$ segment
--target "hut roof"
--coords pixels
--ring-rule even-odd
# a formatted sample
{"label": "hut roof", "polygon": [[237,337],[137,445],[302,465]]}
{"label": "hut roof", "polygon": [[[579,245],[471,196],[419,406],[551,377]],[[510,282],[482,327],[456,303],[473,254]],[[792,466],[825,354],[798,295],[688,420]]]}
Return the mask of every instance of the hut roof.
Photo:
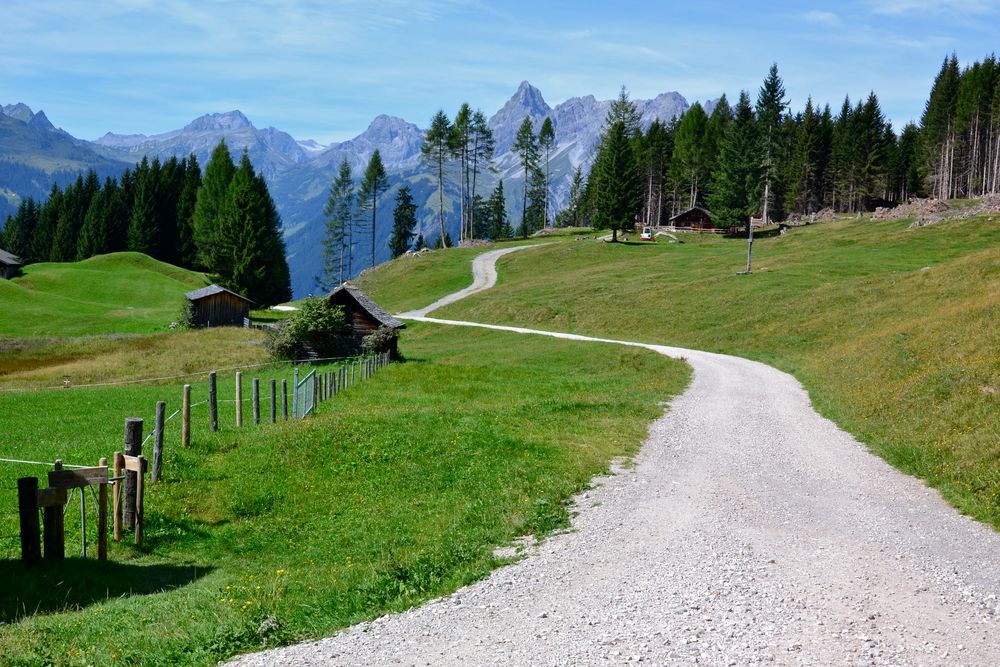
{"label": "hut roof", "polygon": [[669,219],[671,222],[677,219],[685,216],[691,213],[691,212],[698,211],[704,214],[710,218],[715,219],[715,215],[703,207],[695,206],[679,213]]}
{"label": "hut roof", "polygon": [[0,264],[11,266],[21,266],[22,264],[18,257],[0,248]]}
{"label": "hut roof", "polygon": [[395,318],[383,309],[360,290],[353,286],[347,284],[343,284],[332,291],[328,298],[332,299],[343,292],[347,294],[376,320],[385,326],[396,329],[405,327],[405,323]]}
{"label": "hut roof", "polygon": [[191,301],[195,301],[217,294],[224,293],[228,293],[248,302],[249,303],[254,303],[253,301],[239,294],[215,284],[213,284],[206,287],[186,293],[186,297]]}

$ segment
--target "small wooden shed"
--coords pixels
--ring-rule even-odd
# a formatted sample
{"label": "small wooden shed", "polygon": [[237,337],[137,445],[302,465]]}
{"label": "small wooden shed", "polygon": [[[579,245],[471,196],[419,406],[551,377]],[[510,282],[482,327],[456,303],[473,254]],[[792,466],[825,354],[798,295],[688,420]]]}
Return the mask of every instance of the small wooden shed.
{"label": "small wooden shed", "polygon": [[[382,326],[397,330],[405,328],[405,323],[393,317],[360,290],[345,283],[331,292],[328,298],[331,305],[341,306],[344,311],[349,338],[355,351],[360,350],[362,339]],[[393,357],[398,357],[398,351],[394,340],[391,351]]]}
{"label": "small wooden shed", "polygon": [[21,268],[22,264],[19,258],[0,248],[0,278],[5,279],[13,278]]}
{"label": "small wooden shed", "polygon": [[244,318],[248,318],[252,301],[243,296],[214,284],[185,294],[191,303],[193,325],[199,327],[231,326],[229,325],[243,326]]}
{"label": "small wooden shed", "polygon": [[716,229],[714,215],[709,211],[701,207],[695,206],[670,218],[669,222],[672,227],[687,228],[701,230]]}

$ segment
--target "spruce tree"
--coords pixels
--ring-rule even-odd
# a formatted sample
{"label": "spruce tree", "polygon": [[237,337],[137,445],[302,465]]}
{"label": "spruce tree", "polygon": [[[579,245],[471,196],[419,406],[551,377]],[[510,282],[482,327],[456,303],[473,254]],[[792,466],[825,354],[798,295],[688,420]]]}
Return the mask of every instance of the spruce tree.
{"label": "spruce tree", "polygon": [[323,241],[323,273],[318,282],[323,289],[328,291],[350,278],[349,272],[345,274],[347,258],[345,255],[350,245],[350,233],[353,216],[353,180],[349,163],[345,157],[339,165],[337,177],[331,184],[327,201],[324,208],[325,224],[325,233]]}
{"label": "spruce tree", "polygon": [[393,258],[399,257],[409,249],[411,240],[416,235],[414,231],[417,225],[416,214],[416,207],[409,186],[401,186],[395,198],[395,207],[393,213],[393,228],[389,243],[390,253]]}
{"label": "spruce tree", "polygon": [[197,192],[201,185],[201,171],[196,156],[191,153],[185,165],[183,180],[176,204],[177,238],[177,253],[179,265],[188,268],[194,268],[197,264],[197,247],[194,234],[194,216],[197,200]]}
{"label": "spruce tree", "polygon": [[756,112],[763,169],[765,200],[763,208],[765,221],[770,219],[772,213],[777,213],[774,203],[776,198],[772,191],[778,182],[778,177],[784,166],[781,162],[782,126],[782,118],[788,105],[783,82],[778,74],[777,64],[773,63],[758,93],[756,104]]}
{"label": "spruce tree", "polygon": [[543,227],[548,225],[549,221],[549,207],[548,194],[550,185],[549,166],[551,154],[557,144],[555,131],[550,117],[546,117],[539,131],[538,142],[540,148],[544,155],[544,178]]}
{"label": "spruce tree", "polygon": [[609,128],[600,147],[600,152],[591,174],[591,179],[596,179],[594,226],[600,229],[612,229],[612,240],[616,243],[618,230],[625,231],[633,227],[642,203],[636,160],[633,145],[628,134],[626,123],[618,120]]}
{"label": "spruce tree", "polygon": [[376,218],[378,198],[383,194],[387,187],[387,175],[378,149],[375,149],[369,161],[359,187],[358,198],[358,207],[359,211],[371,210],[371,223],[370,227],[371,241],[371,267],[376,266]]}
{"label": "spruce tree", "polygon": [[436,170],[437,174],[439,209],[440,241],[447,248],[447,236],[444,223],[444,175],[445,167],[453,151],[453,140],[454,136],[449,119],[443,111],[439,110],[432,119],[430,127],[425,134],[421,152],[422,161]]}
{"label": "spruce tree", "polygon": [[40,209],[36,228],[31,240],[31,257],[33,262],[42,262],[53,261],[53,244],[62,206],[63,192],[53,183],[48,197]]}
{"label": "spruce tree", "polygon": [[459,235],[460,243],[467,236],[468,216],[470,212],[469,197],[469,170],[472,135],[473,113],[468,103],[463,103],[458,111],[452,124],[452,156],[459,160],[460,202],[460,231]]}
{"label": "spruce tree", "polygon": [[197,259],[200,268],[216,271],[215,265],[219,262],[218,254],[220,250],[219,235],[219,212],[227,196],[228,188],[236,169],[224,140],[220,140],[206,165],[203,180],[197,192],[193,220],[194,239],[197,250]]}
{"label": "spruce tree", "polygon": [[[489,126],[486,117],[481,110],[477,110],[473,115],[471,126],[471,148],[470,159],[471,181],[470,190],[473,201],[477,196],[477,181],[479,172],[489,168],[495,149],[495,142],[492,130]],[[474,206],[470,214],[470,236],[474,237],[477,229],[476,218],[477,211]]]}
{"label": "spruce tree", "polygon": [[506,204],[503,185],[503,181],[500,179],[495,187],[486,205],[488,216],[489,228],[487,234],[491,240],[496,240],[508,238],[512,235],[512,232],[506,210]]}
{"label": "spruce tree", "polygon": [[539,150],[538,144],[530,117],[525,116],[519,128],[512,149],[518,156],[524,172],[524,187],[522,209],[521,234],[525,239],[528,235],[528,195],[531,187],[530,180],[531,174],[538,169]]}
{"label": "spruce tree", "polygon": [[673,155],[673,161],[679,181],[687,187],[689,195],[687,207],[692,208],[699,204],[701,197],[701,191],[710,160],[706,148],[706,128],[708,124],[708,118],[700,104],[695,102],[682,117],[676,131]]}
{"label": "spruce tree", "polygon": [[4,238],[0,242],[1,247],[17,257],[25,264],[35,261],[32,248],[32,238],[38,223],[39,209],[33,198],[29,197],[21,201],[14,216],[9,216],[2,230]]}
{"label": "spruce tree", "polygon": [[128,250],[143,253],[154,257],[159,256],[159,233],[160,221],[159,191],[160,163],[156,157],[150,164],[145,157],[136,170],[136,191],[132,207],[128,231]]}
{"label": "spruce tree", "polygon": [[733,119],[722,140],[718,167],[713,175],[708,202],[711,209],[723,226],[745,226],[749,231],[750,217],[760,209],[761,171],[756,121],[748,93],[743,91],[736,106]]}

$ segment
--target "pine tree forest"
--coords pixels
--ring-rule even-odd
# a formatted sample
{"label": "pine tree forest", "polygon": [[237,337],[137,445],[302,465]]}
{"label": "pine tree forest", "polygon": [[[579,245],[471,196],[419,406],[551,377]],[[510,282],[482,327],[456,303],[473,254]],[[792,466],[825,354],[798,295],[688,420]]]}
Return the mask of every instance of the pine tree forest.
{"label": "pine tree forest", "polygon": [[53,261],[75,261],[110,252],[135,251],[181,267],[206,271],[215,281],[265,306],[290,299],[290,282],[279,215],[262,177],[255,173],[245,153],[236,168],[224,143],[219,143],[203,175],[196,158],[159,160],[143,158],[133,169],[126,169],[119,179],[106,178],[102,184],[93,170],[79,176],[62,190],[54,185],[44,204],[29,198],[23,201],[14,215],[8,217],[0,235],[0,247],[18,256],[25,264]]}

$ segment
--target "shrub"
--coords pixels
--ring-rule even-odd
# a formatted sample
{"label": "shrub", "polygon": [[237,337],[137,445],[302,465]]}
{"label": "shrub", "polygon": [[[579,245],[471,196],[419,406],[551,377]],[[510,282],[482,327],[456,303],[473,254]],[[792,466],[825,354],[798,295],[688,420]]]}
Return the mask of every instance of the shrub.
{"label": "shrub", "polygon": [[342,307],[331,305],[327,299],[310,297],[301,304],[300,309],[280,323],[273,329],[268,331],[265,337],[265,347],[272,356],[284,359],[294,359],[301,358],[311,351],[322,357],[333,356],[340,347],[345,325],[345,318]]}
{"label": "shrub", "polygon": [[397,330],[386,326],[380,326],[377,330],[362,339],[362,350],[367,353],[378,353],[388,351],[392,351],[396,349]]}

